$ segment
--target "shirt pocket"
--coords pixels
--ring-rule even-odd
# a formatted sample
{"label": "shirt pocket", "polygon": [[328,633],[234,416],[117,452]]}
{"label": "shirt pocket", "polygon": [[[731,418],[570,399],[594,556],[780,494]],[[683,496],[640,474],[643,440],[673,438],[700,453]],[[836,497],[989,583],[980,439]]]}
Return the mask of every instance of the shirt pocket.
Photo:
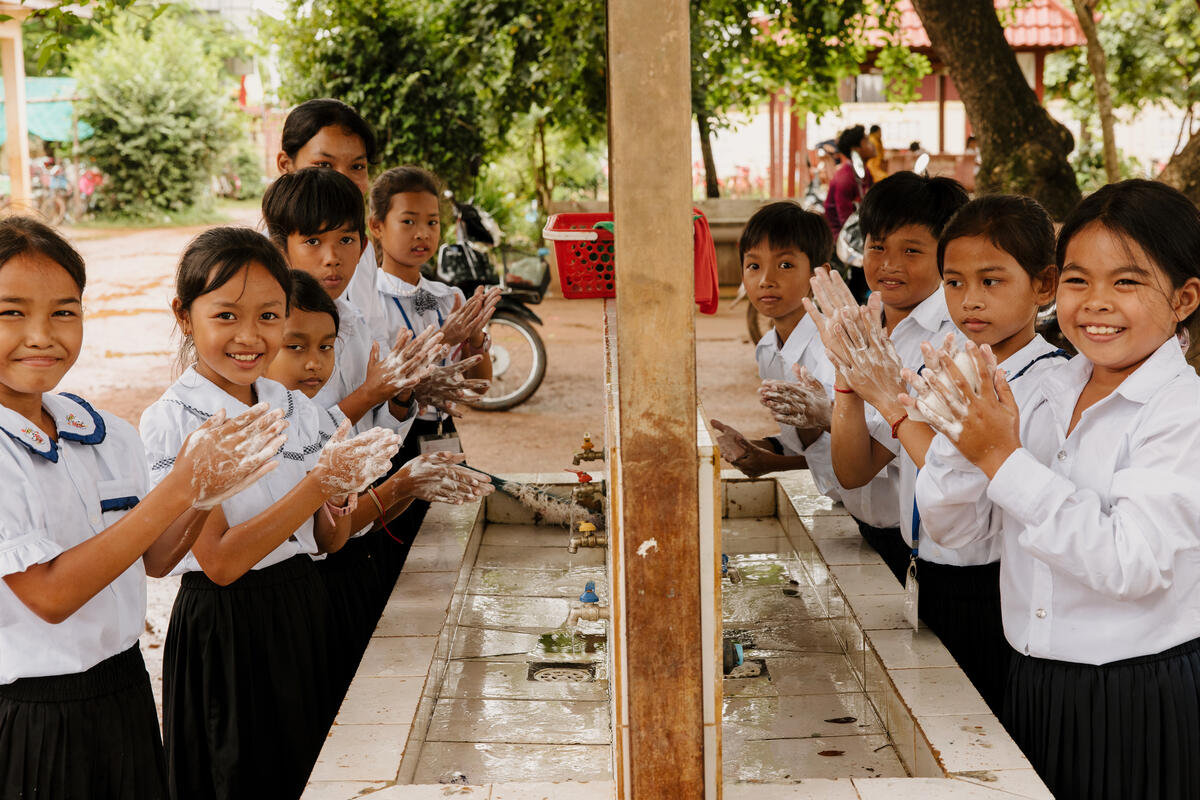
{"label": "shirt pocket", "polygon": [[96,485],[101,513],[101,530],[110,526],[120,519],[140,501],[138,481],[131,478],[98,481]]}

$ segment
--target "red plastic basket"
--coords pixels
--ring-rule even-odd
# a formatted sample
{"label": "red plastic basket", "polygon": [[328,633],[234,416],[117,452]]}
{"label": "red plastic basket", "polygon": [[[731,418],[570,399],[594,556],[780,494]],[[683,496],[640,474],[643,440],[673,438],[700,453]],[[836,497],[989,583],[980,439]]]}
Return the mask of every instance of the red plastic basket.
{"label": "red plastic basket", "polygon": [[614,239],[612,231],[594,228],[598,222],[612,222],[612,213],[563,213],[550,216],[543,231],[543,236],[554,244],[562,294],[566,298],[615,298],[614,251]]}

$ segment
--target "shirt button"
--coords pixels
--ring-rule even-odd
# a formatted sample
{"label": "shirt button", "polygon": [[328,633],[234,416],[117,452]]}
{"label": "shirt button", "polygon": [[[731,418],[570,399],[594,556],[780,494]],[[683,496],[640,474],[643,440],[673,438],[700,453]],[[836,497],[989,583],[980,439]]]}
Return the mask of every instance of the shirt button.
{"label": "shirt button", "polygon": [[1067,452],[1064,450],[1060,450],[1056,456],[1059,461],[1064,461],[1067,457]]}
{"label": "shirt button", "polygon": [[1038,608],[1035,613],[1035,616],[1040,619],[1044,619],[1047,613],[1044,609]]}

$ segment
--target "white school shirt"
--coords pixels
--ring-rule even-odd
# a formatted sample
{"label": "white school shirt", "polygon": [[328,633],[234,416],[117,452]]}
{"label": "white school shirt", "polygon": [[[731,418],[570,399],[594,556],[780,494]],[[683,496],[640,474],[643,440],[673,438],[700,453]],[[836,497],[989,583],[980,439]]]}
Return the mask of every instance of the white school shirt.
{"label": "white school shirt", "polygon": [[[338,335],[334,345],[335,363],[330,377],[314,397],[313,401],[330,411],[340,422],[344,417],[338,403],[361,386],[366,378],[373,340],[362,313],[343,296],[336,300],[339,319]],[[389,429],[406,436],[416,417],[413,408],[404,420],[397,419],[391,412],[389,404],[385,402],[368,411],[354,426],[354,433],[360,433],[377,426]]]}
{"label": "white school shirt", "polygon": [[[415,286],[380,269],[375,274],[379,307],[383,315],[383,325],[371,331],[382,347],[394,342],[399,332],[407,328],[417,335],[430,325],[440,328],[453,311],[457,299],[460,304],[465,302],[465,297],[461,289],[422,276]],[[415,298],[422,290],[433,298],[433,307],[418,309],[415,304]],[[439,420],[439,411],[427,410],[418,417],[423,420],[434,421]],[[452,353],[450,359],[456,359],[456,355]]]}
{"label": "white school shirt", "polygon": [[[48,561],[100,533],[144,497],[150,487],[141,442],[130,424],[108,413],[98,412],[76,395],[43,394],[41,403],[54,419],[60,440],[54,442],[36,425],[8,407],[0,409],[0,465],[0,480],[5,488],[5,501],[0,508],[0,578]],[[60,624],[49,624],[32,612],[4,582],[0,580],[0,686],[22,678],[80,673],[133,646],[144,628],[146,605],[146,576],[141,558]]]}
{"label": "white school shirt", "polygon": [[[836,501],[840,501],[852,515],[868,524],[879,527],[893,527],[896,523],[894,517],[895,497],[886,475],[882,473],[865,486],[855,489],[846,489],[840,485],[833,471],[829,433],[823,433],[807,447],[803,445],[794,427],[780,422],[780,441],[788,454],[804,456],[818,491]],[[757,344],[755,353],[761,379],[795,381],[792,365],[799,364],[807,368],[810,374],[823,385],[832,403],[835,370],[828,358],[813,320],[805,314],[781,347],[775,329],[769,330]]]}
{"label": "white school shirt", "polygon": [[[1065,353],[1038,334],[1021,349],[999,364],[1014,389],[1035,383],[1034,376],[1043,371],[1062,367],[1067,361]],[[920,535],[918,539],[919,557],[925,561],[952,566],[972,566],[992,563],[1000,558],[1000,543],[998,538],[991,538],[954,549],[944,547],[928,536]],[[901,447],[899,456],[900,474],[901,530],[905,540],[911,545],[912,539],[918,470],[908,452]],[[924,529],[923,515],[920,526]]]}
{"label": "white school shirt", "polygon": [[[230,527],[248,521],[279,501],[316,465],[321,449],[336,430],[334,416],[298,391],[290,391],[275,381],[260,377],[254,384],[259,401],[285,410],[287,440],[276,456],[280,466],[220,505]],[[173,466],[177,454],[186,436],[222,408],[231,419],[249,408],[198,373],[193,365],[156,401],[145,410],[139,423],[152,483],[160,481]],[[317,555],[312,518],[308,517],[293,534],[252,568],[263,569],[299,554]],[[202,570],[190,551],[172,574]]]}
{"label": "white school shirt", "polygon": [[1066,432],[1077,401],[1091,374],[1092,364],[1083,356],[1013,384],[1020,411],[1021,448],[1011,454],[990,482],[942,437],[935,441],[916,483],[926,534],[951,548],[998,536],[1001,546],[1001,603],[1005,637],[1018,652],[1042,658],[1096,665],[1160,652],[1200,636],[1200,424],[1200,378],[1186,362],[1177,342],[1172,336],[1107,397],[1085,410],[1069,437]]}
{"label": "white school shirt", "polygon": [[[386,318],[382,308],[382,299],[376,287],[376,274],[381,271],[377,265],[373,243],[368,241],[356,266],[355,271],[342,296],[359,311],[364,319],[373,338],[382,339],[382,333],[375,333],[384,329]],[[393,341],[385,343],[390,347]]]}

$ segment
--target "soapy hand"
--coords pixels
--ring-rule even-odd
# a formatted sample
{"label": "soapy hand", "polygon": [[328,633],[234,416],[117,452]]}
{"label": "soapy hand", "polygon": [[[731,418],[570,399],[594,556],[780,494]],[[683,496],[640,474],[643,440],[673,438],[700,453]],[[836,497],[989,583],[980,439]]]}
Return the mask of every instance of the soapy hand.
{"label": "soapy hand", "polygon": [[487,393],[491,381],[480,379],[464,379],[463,374],[481,361],[485,356],[475,355],[452,364],[432,368],[413,388],[413,399],[422,406],[435,408],[453,417],[462,417],[461,412],[457,411],[456,404],[460,402],[470,402],[478,399]]}
{"label": "soapy hand", "polygon": [[881,320],[881,296],[873,294],[864,308],[840,308],[831,327],[831,335],[838,343],[837,354],[831,353],[831,359],[845,383],[865,402],[873,406],[886,416],[897,406],[896,394],[905,390],[901,373],[903,366],[891,340],[884,331]]}
{"label": "soapy hand", "polygon": [[224,409],[212,416],[188,436],[177,455],[174,467],[191,475],[191,486],[194,493],[193,507],[203,510],[212,509],[266,475],[279,464],[272,459],[286,440],[282,432],[287,426],[281,409],[271,411],[266,403],[259,403],[233,419],[227,419]]}
{"label": "soapy hand", "polygon": [[494,486],[488,477],[462,464],[466,455],[459,453],[436,452],[419,456],[406,463],[398,473],[403,475],[411,495],[419,499],[431,502],[439,502],[457,505],[478,500],[494,491]]}
{"label": "soapy hand", "polygon": [[802,301],[807,313],[815,324],[822,342],[831,360],[839,356],[845,360],[841,342],[834,334],[834,322],[842,309],[857,311],[859,306],[838,272],[820,266],[814,270],[810,284],[813,292],[813,298],[804,298]]}
{"label": "soapy hand", "polygon": [[389,470],[391,458],[398,452],[402,442],[402,437],[387,429],[377,427],[348,439],[351,428],[349,421],[345,420],[321,451],[317,465],[314,469],[322,489],[334,498],[341,498],[361,491]]}
{"label": "soapy hand", "polygon": [[764,381],[759,388],[760,402],[770,411],[777,422],[801,429],[829,431],[831,425],[832,413],[832,403],[823,385],[809,374],[805,366],[793,365],[796,382],[773,380]]}
{"label": "soapy hand", "polygon": [[[405,390],[413,387],[435,367],[445,354],[442,333],[431,325],[414,337],[408,329],[401,330],[392,349],[379,363],[381,374],[389,389],[388,397],[392,397]],[[375,343],[372,353],[372,362],[379,351]]]}
{"label": "soapy hand", "polygon": [[953,441],[964,456],[991,477],[1013,451],[1020,448],[1019,411],[1006,378],[989,346],[979,347],[968,341],[963,352],[950,357],[936,351],[927,343],[922,346],[926,361],[925,374],[918,376],[910,372],[908,376],[917,392],[917,398],[905,395],[898,398],[905,407],[918,410],[935,429]]}
{"label": "soapy hand", "polygon": [[[482,335],[484,328],[490,320],[500,299],[500,287],[492,287],[486,290],[481,285],[466,303],[456,305],[455,309],[444,322],[441,329],[444,343],[449,346],[454,347],[469,339]],[[462,303],[457,298],[455,303]]]}
{"label": "soapy hand", "polygon": [[718,431],[717,444],[723,459],[740,470],[748,476],[754,478],[771,471],[772,467],[765,462],[770,453],[746,439],[741,432],[713,418],[709,423]]}

